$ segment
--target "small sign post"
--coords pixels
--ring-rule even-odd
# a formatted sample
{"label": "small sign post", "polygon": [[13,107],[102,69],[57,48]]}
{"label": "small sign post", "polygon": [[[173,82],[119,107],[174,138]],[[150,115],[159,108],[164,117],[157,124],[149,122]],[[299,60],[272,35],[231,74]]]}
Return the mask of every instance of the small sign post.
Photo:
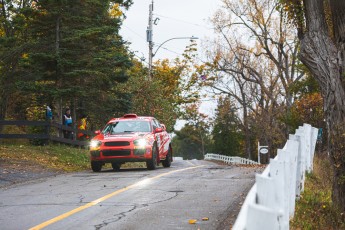
{"label": "small sign post", "polygon": [[268,152],[268,146],[260,146],[260,142],[258,142],[258,163],[261,164],[260,159],[260,155],[263,154],[267,154]]}

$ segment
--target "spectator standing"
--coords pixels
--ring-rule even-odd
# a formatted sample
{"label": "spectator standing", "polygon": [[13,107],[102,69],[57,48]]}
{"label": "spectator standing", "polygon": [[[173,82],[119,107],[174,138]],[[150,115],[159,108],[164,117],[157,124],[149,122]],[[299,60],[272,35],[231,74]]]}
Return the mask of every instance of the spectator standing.
{"label": "spectator standing", "polygon": [[[73,120],[72,122],[71,110],[68,108],[67,108],[64,115],[63,116],[63,125],[70,127],[72,127],[72,124]],[[71,139],[73,138],[72,133],[73,135],[72,131],[64,130],[63,129],[64,137],[64,138]]]}
{"label": "spectator standing", "polygon": [[52,110],[50,106],[47,106],[46,109],[46,120],[48,121],[52,121],[53,117],[53,115]]}
{"label": "spectator standing", "polygon": [[[87,128],[88,117],[86,115],[82,115],[82,116],[78,123],[78,129],[81,130],[85,131]],[[84,134],[80,132],[77,135],[78,139],[81,140],[87,140],[89,137],[88,138],[87,134]]]}

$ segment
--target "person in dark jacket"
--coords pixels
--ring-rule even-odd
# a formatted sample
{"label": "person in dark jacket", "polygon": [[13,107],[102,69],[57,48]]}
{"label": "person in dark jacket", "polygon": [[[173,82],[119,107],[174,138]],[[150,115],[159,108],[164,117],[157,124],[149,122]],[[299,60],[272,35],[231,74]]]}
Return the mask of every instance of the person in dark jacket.
{"label": "person in dark jacket", "polygon": [[[63,125],[65,125],[71,127],[72,127],[72,119],[71,112],[69,108],[67,108],[64,115],[63,116]],[[64,130],[63,129],[64,138],[71,139],[73,138],[72,133],[73,135],[72,131]]]}

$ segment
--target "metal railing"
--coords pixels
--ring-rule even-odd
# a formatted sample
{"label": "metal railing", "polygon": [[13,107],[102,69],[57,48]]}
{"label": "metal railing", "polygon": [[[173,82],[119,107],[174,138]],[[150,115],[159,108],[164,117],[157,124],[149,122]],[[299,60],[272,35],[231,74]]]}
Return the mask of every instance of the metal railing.
{"label": "metal railing", "polygon": [[207,153],[204,158],[206,160],[213,160],[222,161],[228,164],[246,164],[255,165],[260,163],[251,160],[244,158],[236,156],[227,156],[211,153]]}

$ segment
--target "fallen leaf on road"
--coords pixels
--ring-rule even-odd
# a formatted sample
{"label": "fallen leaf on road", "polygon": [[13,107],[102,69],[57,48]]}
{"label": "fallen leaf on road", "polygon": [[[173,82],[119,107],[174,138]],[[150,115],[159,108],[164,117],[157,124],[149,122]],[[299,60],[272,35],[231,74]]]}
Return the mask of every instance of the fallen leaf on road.
{"label": "fallen leaf on road", "polygon": [[198,221],[195,219],[191,219],[190,221],[189,219],[189,224],[194,224]]}

